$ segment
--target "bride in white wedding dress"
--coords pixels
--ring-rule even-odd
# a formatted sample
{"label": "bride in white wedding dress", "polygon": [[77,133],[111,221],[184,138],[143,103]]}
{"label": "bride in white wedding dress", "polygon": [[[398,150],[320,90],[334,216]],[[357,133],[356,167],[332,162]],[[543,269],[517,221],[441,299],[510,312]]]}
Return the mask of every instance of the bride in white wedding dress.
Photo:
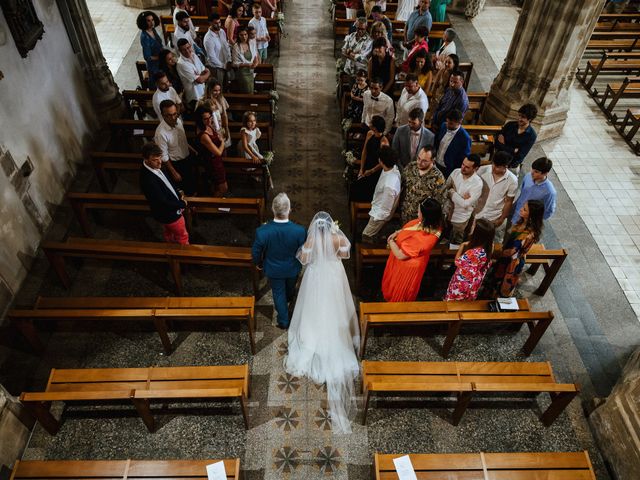
{"label": "bride in white wedding dress", "polygon": [[396,20],[401,20],[406,22],[409,16],[415,9],[417,5],[419,0],[399,0],[396,15]]}
{"label": "bride in white wedding dress", "polygon": [[309,227],[307,240],[297,253],[298,261],[306,265],[288,333],[288,354],[285,360],[285,370],[291,375],[308,377],[318,384],[327,383],[329,411],[334,433],[351,433],[349,414],[353,396],[354,381],[359,372],[358,354],[360,341],[359,325],[346,274],[341,260],[350,257],[350,242],[327,212],[319,212],[314,217]]}

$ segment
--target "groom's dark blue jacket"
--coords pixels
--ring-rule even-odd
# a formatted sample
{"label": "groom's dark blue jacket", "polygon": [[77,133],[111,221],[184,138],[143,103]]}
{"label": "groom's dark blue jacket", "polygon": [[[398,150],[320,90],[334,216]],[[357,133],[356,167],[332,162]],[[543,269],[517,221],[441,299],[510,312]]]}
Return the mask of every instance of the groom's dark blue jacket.
{"label": "groom's dark blue jacket", "polygon": [[252,250],[253,261],[257,265],[263,265],[265,276],[272,278],[289,278],[297,276],[301,269],[301,265],[295,256],[297,251],[304,243],[306,239],[306,231],[302,226],[290,221],[284,223],[276,222],[272,220],[258,228]]}

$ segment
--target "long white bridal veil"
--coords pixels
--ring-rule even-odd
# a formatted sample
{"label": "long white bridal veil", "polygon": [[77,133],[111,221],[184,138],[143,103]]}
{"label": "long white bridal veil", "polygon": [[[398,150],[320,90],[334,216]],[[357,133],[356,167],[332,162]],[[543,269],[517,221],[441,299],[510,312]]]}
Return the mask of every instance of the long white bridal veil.
{"label": "long white bridal veil", "polygon": [[297,253],[297,258],[306,267],[288,335],[289,341],[289,350],[285,365],[287,372],[297,376],[307,376],[317,383],[326,383],[329,410],[333,431],[337,433],[351,433],[349,415],[354,400],[354,384],[359,372],[357,353],[359,346],[359,328],[354,303],[341,259],[349,258],[350,242],[327,212],[318,212],[309,225],[307,240]]}

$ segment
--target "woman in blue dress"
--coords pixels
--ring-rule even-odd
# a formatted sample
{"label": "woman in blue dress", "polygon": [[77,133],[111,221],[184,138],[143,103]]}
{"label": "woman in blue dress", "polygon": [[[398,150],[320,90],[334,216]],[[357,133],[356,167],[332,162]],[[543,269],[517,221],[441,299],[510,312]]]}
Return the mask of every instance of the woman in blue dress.
{"label": "woman in blue dress", "polygon": [[164,47],[162,39],[155,28],[161,23],[159,18],[153,11],[145,11],[140,13],[136,20],[138,28],[141,30],[140,39],[144,58],[147,65],[147,69],[149,77],[150,88],[154,88],[153,81],[154,74],[159,70],[159,56]]}

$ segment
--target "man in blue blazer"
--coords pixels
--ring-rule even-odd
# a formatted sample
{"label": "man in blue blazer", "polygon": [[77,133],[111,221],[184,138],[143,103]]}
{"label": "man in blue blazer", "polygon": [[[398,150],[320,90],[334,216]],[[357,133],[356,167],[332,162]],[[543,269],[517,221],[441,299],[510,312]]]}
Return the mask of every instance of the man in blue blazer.
{"label": "man in blue blazer", "polygon": [[446,179],[456,168],[461,168],[463,160],[471,153],[471,139],[468,133],[462,126],[462,113],[458,110],[454,109],[447,112],[445,120],[441,125],[435,139],[436,159],[436,165],[443,173]]}
{"label": "man in blue blazer", "polygon": [[423,120],[425,113],[421,108],[417,107],[409,111],[409,118],[407,124],[398,127],[393,137],[392,146],[398,157],[398,161],[397,165],[401,169],[417,159],[418,154],[422,148],[434,146],[434,134],[429,130],[423,126]]}
{"label": "man in blue blazer", "polygon": [[287,329],[290,322],[288,308],[288,304],[293,298],[298,275],[301,269],[301,264],[296,257],[296,253],[306,240],[306,232],[303,227],[289,220],[290,206],[290,201],[286,193],[279,193],[274,199],[272,205],[274,219],[258,228],[252,250],[253,263],[259,268],[263,270],[271,285],[274,305],[277,312],[277,324],[279,328]]}

